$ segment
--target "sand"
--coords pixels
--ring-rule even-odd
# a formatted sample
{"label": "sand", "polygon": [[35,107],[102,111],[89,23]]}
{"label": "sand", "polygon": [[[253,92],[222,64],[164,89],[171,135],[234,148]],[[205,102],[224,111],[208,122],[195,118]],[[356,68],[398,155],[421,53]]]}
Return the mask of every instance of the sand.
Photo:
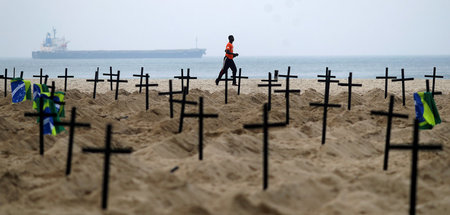
{"label": "sand", "polygon": [[[267,88],[256,88],[260,80],[243,80],[242,95],[237,96],[236,87],[230,87],[228,105],[224,104],[223,82],[217,87],[212,80],[193,80],[188,100],[198,101],[199,95],[204,97],[206,113],[218,113],[219,119],[205,119],[204,142],[204,161],[198,161],[198,119],[185,119],[183,134],[177,134],[180,106],[175,103],[175,117],[170,119],[168,97],[156,95],[158,91],[168,91],[168,80],[158,80],[159,86],[150,90],[150,110],[145,111],[145,94],[139,94],[134,86],[138,80],[120,84],[119,100],[115,101],[108,83],[100,83],[96,100],[92,99],[93,84],[81,79],[70,80],[66,97],[66,121],[70,116],[70,108],[77,106],[77,121],[91,123],[91,129],[78,128],[76,132],[71,176],[65,177],[68,137],[68,133],[64,132],[55,136],[45,136],[45,156],[38,154],[38,127],[34,119],[23,116],[24,112],[31,112],[31,101],[11,105],[11,95],[3,98],[3,86],[0,87],[0,208],[0,214],[193,214],[203,215],[224,214],[408,214],[411,161],[411,151],[391,151],[388,171],[382,171],[386,124],[385,117],[369,115],[370,110],[388,110],[388,99],[384,99],[384,80],[354,80],[354,83],[363,83],[363,88],[353,88],[352,111],[347,110],[347,88],[332,85],[330,102],[342,104],[342,108],[329,109],[326,145],[321,145],[322,108],[310,107],[309,102],[323,102],[323,84],[313,80],[292,80],[291,87],[302,90],[301,95],[291,95],[291,124],[284,128],[271,128],[269,132],[270,162],[269,189],[262,191],[262,130],[243,130],[243,124],[262,122],[262,105],[267,101]],[[439,152],[420,152],[417,203],[417,214],[450,214],[450,108],[450,80],[437,80],[437,89],[445,94],[435,97],[443,122],[433,129],[420,132],[420,144],[443,144],[444,150]],[[409,114],[409,119],[397,119],[393,120],[392,143],[411,143],[414,112],[413,91],[424,91],[425,79],[406,82],[406,107],[401,106],[401,83],[389,83],[389,91],[395,95],[395,112]],[[81,147],[104,147],[105,129],[108,122],[113,125],[113,147],[133,147],[134,151],[131,155],[112,155],[108,211],[100,208],[103,171],[103,154],[82,154]],[[285,121],[284,95],[274,93],[270,122]],[[196,112],[198,108],[189,106],[186,112]],[[180,90],[179,80],[173,82],[175,89]],[[61,89],[63,80],[57,80],[56,85]],[[177,165],[178,170],[173,173],[169,171]]]}

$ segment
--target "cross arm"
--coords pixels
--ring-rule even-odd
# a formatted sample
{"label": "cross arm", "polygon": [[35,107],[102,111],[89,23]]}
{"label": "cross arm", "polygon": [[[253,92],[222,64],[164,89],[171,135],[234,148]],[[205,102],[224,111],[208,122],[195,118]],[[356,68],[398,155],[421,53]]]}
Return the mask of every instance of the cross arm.
{"label": "cross arm", "polygon": [[[440,145],[434,144],[436,145],[418,145],[418,149],[421,150],[441,150],[443,149],[442,145],[438,144]],[[410,150],[414,148],[414,146],[412,145],[401,145],[391,144],[390,147],[391,149],[404,150]]]}
{"label": "cross arm", "polygon": [[[81,127],[90,127],[90,123],[73,123],[74,126]],[[67,126],[71,126],[73,124],[70,122],[55,122],[55,125]]]}
{"label": "cross arm", "polygon": [[126,83],[129,81],[127,80],[112,80],[108,79],[107,82],[122,82]]}
{"label": "cross arm", "polygon": [[85,81],[90,82],[104,82],[104,79],[88,79]]}
{"label": "cross arm", "polygon": [[294,75],[279,75],[279,77],[285,77],[294,78],[298,78],[298,76]]}
{"label": "cross arm", "polygon": [[[195,118],[196,117],[200,117],[200,114],[192,113],[185,113],[184,116],[187,117]],[[203,114],[202,117],[207,118],[218,118],[218,114]]]}
{"label": "cross arm", "polygon": [[137,84],[134,86],[139,87],[144,87],[148,86],[151,87],[158,86],[158,84],[147,84],[149,85],[144,84],[140,85],[142,84]]}
{"label": "cross arm", "polygon": [[[334,83],[339,83],[339,81],[337,80],[329,80],[329,82]],[[327,82],[327,80],[318,80],[318,82]]]}
{"label": "cross arm", "polygon": [[[383,115],[388,116],[391,115],[387,112],[379,111],[371,111],[371,114],[374,115]],[[392,117],[404,118],[408,118],[409,116],[407,114],[403,114],[394,113],[390,114],[393,116]]]}
{"label": "cross arm", "polygon": [[292,93],[299,93],[302,91],[300,90],[286,90],[288,91],[284,90],[274,90],[275,93],[287,93],[285,92]]}
{"label": "cross arm", "polygon": [[395,79],[398,77],[394,76],[376,76],[376,79]]}
{"label": "cross arm", "polygon": [[104,76],[117,76],[117,74],[107,73],[103,73]]}
{"label": "cross arm", "polygon": [[426,75],[423,77],[427,77],[434,78],[432,77],[439,78],[444,78],[444,76],[436,76],[430,75]]}
{"label": "cross arm", "polygon": [[231,76],[231,78],[236,78],[247,79],[250,77],[244,76]]}
{"label": "cross arm", "polygon": [[327,104],[327,105],[320,103],[310,103],[310,106],[323,106],[332,107],[336,107],[337,108],[342,106],[339,104]]}
{"label": "cross arm", "polygon": [[406,78],[402,79],[394,79],[391,81],[395,82],[402,81],[407,81],[414,80],[414,78]]}
{"label": "cross arm", "polygon": [[[338,83],[339,86],[349,86],[349,84],[347,83]],[[351,84],[351,86],[356,87],[362,87],[362,84]]]}
{"label": "cross arm", "polygon": [[74,76],[56,76],[59,78],[66,78],[64,77],[70,78],[74,78]]}
{"label": "cross arm", "polygon": [[183,92],[181,91],[174,91],[170,92],[159,92],[158,95],[165,95],[176,94],[180,94]]}
{"label": "cross arm", "polygon": [[271,87],[281,86],[281,84],[258,84],[258,87],[264,87],[273,86]]}

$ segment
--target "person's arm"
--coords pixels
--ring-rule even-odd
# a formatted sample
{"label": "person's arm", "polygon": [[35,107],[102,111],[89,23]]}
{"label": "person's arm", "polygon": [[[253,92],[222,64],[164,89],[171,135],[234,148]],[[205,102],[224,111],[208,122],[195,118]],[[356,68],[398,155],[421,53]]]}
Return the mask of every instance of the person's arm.
{"label": "person's arm", "polygon": [[230,52],[227,48],[225,51],[227,54],[231,54],[234,56],[232,57],[236,57],[240,54],[237,53],[234,53]]}

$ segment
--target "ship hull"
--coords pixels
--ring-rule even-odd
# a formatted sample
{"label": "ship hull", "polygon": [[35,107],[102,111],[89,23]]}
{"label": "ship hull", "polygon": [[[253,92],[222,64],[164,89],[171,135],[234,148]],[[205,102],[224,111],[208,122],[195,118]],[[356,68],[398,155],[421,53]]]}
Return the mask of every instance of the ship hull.
{"label": "ship hull", "polygon": [[136,51],[132,50],[126,51],[119,50],[115,51],[104,51],[100,50],[96,51],[55,51],[53,52],[35,51],[32,52],[32,58],[35,59],[103,59],[126,58],[201,58],[205,53],[207,49],[180,49],[178,50],[158,50]]}

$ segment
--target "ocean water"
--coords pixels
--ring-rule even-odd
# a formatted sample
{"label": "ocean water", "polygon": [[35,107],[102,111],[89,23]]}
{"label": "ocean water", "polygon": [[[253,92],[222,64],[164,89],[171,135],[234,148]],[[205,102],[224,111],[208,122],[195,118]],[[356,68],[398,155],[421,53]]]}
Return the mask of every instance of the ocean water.
{"label": "ocean water", "polygon": [[[360,56],[332,57],[239,57],[235,58],[236,68],[242,68],[243,75],[252,78],[266,78],[268,73],[278,69],[282,75],[286,73],[289,65],[291,69],[291,73],[305,79],[313,79],[319,74],[324,74],[326,66],[339,78],[348,78],[349,71],[353,73],[353,77],[359,79],[373,79],[377,76],[384,76],[386,67],[389,67],[389,75],[401,76],[401,68],[405,68],[405,77],[424,78],[425,74],[432,74],[433,67],[437,67],[437,75],[443,75],[445,79],[450,79],[450,56]],[[211,79],[216,78],[222,66],[223,57],[204,57],[195,59],[76,59],[45,60],[26,58],[0,58],[0,74],[3,74],[3,68],[8,68],[8,75],[12,76],[14,66],[17,76],[24,70],[24,78],[32,78],[32,75],[38,75],[40,68],[43,68],[43,74],[47,74],[51,79],[59,75],[64,75],[64,69],[68,67],[68,73],[76,78],[93,78],[97,67],[101,73],[108,73],[111,65],[114,73],[120,69],[122,78],[133,78],[132,74],[140,74],[140,68],[144,66],[144,73],[149,73],[151,79],[167,79],[180,74],[180,70],[190,68],[190,74],[201,79]]]}

